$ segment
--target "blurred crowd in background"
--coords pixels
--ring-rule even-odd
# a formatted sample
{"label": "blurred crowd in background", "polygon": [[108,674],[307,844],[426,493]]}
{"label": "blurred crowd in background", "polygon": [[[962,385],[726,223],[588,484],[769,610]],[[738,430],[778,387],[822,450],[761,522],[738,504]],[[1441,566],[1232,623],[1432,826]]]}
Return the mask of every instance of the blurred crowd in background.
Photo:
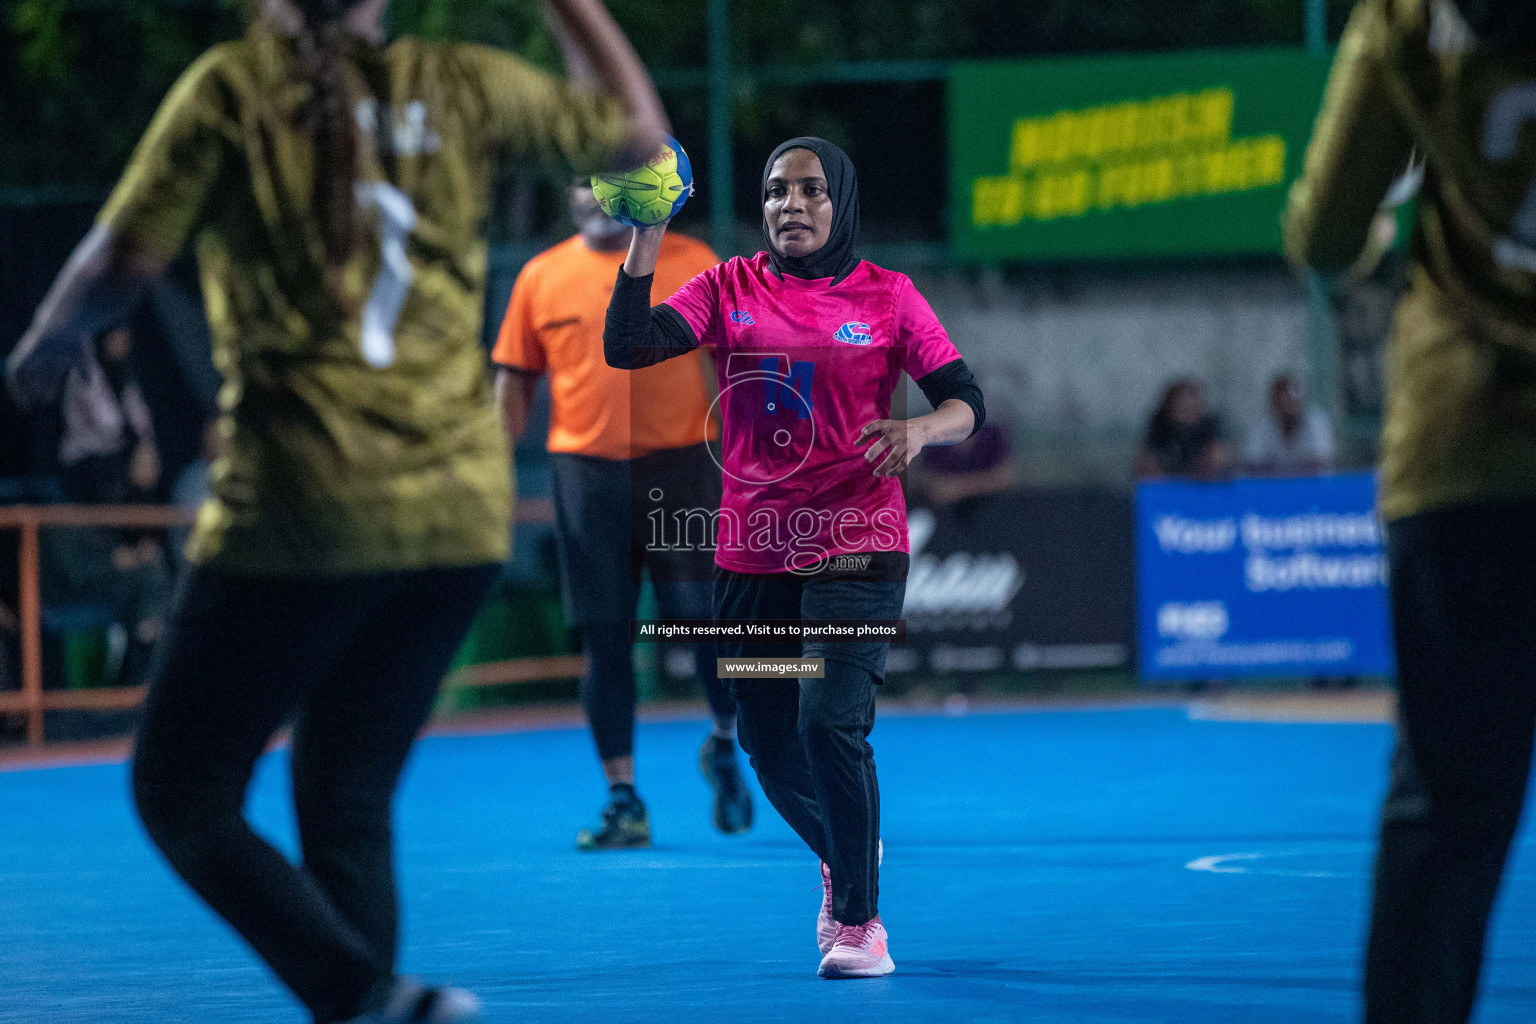
{"label": "blurred crowd in background", "polygon": [[[703,187],[676,226],[708,240],[724,256],[758,249],[755,172],[773,139],[815,133],[843,144],[861,167],[865,255],[914,277],[988,392],[989,422],[966,444],[922,454],[907,480],[909,505],[939,512],[933,550],[942,559],[1015,542],[999,532],[1017,513],[968,514],[995,494],[1081,495],[1040,510],[1038,529],[1067,529],[1085,518],[1060,511],[1079,499],[1103,510],[1105,536],[1129,533],[1129,497],[1136,480],[1314,474],[1373,465],[1381,405],[1381,355],[1391,307],[1401,286],[1402,260],[1395,253],[1370,275],[1316,294],[1272,253],[1156,259],[960,260],[949,243],[951,210],[948,69],[955,59],[1166,53],[1221,46],[1302,48],[1305,0],[1197,0],[1148,6],[1097,0],[1020,7],[1009,0],[920,0],[895,7],[873,0],[826,6],[789,0],[734,5],[728,35],[734,62],[728,154],[735,225],[710,216],[706,193],[712,177],[706,50],[708,2],[609,2],[651,69]],[[240,31],[245,9],[235,0],[185,2],[18,0],[0,44],[13,73],[0,82],[0,356],[20,337],[44,288],[85,230],[161,96],[197,51]],[[0,504],[55,502],[197,504],[218,454],[217,391],[192,261],[185,257],[130,318],[89,345],[70,377],[63,407],[23,420],[0,394]],[[44,529],[42,559],[46,685],[139,682],[178,566],[177,530]],[[491,272],[485,314],[492,335],[525,260],[570,232],[562,181],[535,165],[505,167],[486,228]],[[557,57],[533,5],[519,0],[395,0],[389,15],[396,30],[488,42],[550,65]],[[504,577],[501,632],[543,636],[500,655],[563,650],[549,528],[523,525]],[[517,453],[520,498],[532,505],[550,496],[546,393],[539,394]],[[17,685],[17,555],[8,537],[0,543],[0,690]],[[1351,4],[1332,0],[1307,42],[1313,55],[1340,30]],[[1112,551],[1118,588],[1129,595],[1129,540]],[[1042,647],[1013,646],[1014,665],[1032,664]],[[95,139],[89,148],[35,144],[49,138]],[[797,78],[784,69],[821,68],[832,78]],[[1023,585],[1003,574],[999,594]],[[1098,534],[1075,541],[1098,551]],[[1031,579],[1059,581],[1037,566]],[[913,387],[908,407],[926,408]]]}
{"label": "blurred crowd in background", "polygon": [[[194,507],[203,500],[219,444],[209,365],[199,365],[200,326],[185,321],[197,308],[186,296],[167,326],[151,301],[139,316],[96,339],[71,372],[61,406],[23,419],[0,396],[1,503],[174,504]],[[61,673],[88,671],[100,685],[141,683],[148,652],[156,637],[180,559],[181,530],[80,528],[43,530],[44,637],[51,642],[48,685],[64,685]],[[1330,414],[1308,397],[1302,374],[1286,370],[1269,380],[1263,402],[1228,411],[1215,409],[1199,376],[1179,376],[1148,397],[1145,427],[1114,489],[1128,488],[1134,479],[1224,480],[1239,476],[1290,476],[1327,473],[1339,463]],[[940,509],[1031,484],[1031,437],[1009,413],[1018,399],[997,387],[998,411],[977,435],[961,445],[925,452],[906,480],[910,505]],[[0,689],[18,686],[15,547],[7,543],[0,556]],[[526,500],[547,496],[547,394],[536,403],[529,431],[518,448],[521,493]],[[546,533],[536,527],[520,531],[517,555],[508,578],[524,586],[553,588],[553,563]],[[87,656],[89,670],[73,664],[62,638],[83,632],[105,637],[105,647]]]}

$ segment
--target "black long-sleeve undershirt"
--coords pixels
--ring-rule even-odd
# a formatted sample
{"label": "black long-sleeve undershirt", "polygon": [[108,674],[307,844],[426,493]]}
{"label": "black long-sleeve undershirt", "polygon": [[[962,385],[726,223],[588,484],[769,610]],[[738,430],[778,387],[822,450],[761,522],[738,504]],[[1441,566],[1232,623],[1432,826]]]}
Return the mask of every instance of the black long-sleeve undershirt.
{"label": "black long-sleeve undershirt", "polygon": [[934,410],[947,399],[959,399],[971,407],[974,419],[971,435],[979,431],[985,421],[986,413],[983,394],[963,358],[958,358],[914,380]]}
{"label": "black long-sleeve undershirt", "polygon": [[606,314],[603,338],[605,359],[609,366],[622,369],[640,369],[699,348],[699,341],[683,316],[665,303],[651,307],[650,296],[654,274],[631,279],[621,267]]}
{"label": "black long-sleeve undershirt", "polygon": [[[699,348],[700,342],[683,316],[667,304],[650,305],[650,293],[654,274],[631,279],[621,267],[605,317],[603,339],[605,360],[609,366],[622,369],[640,369]],[[983,426],[986,414],[983,396],[963,358],[957,358],[916,380],[916,384],[934,408],[951,398],[958,399],[970,406],[974,416],[972,435]]]}

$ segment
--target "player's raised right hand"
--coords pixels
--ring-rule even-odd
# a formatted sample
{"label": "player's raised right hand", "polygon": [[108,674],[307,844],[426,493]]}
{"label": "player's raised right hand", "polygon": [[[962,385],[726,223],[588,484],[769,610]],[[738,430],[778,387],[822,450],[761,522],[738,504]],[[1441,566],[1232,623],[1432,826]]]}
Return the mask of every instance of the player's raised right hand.
{"label": "player's raised right hand", "polygon": [[632,278],[644,277],[654,273],[668,222],[663,221],[654,225],[633,227],[630,246],[623,268],[625,273]]}

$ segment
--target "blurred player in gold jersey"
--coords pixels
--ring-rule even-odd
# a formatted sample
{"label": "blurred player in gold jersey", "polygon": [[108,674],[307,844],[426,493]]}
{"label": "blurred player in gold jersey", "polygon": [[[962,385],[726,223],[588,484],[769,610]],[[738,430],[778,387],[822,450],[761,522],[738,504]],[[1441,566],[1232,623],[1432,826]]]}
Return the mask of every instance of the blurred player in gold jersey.
{"label": "blurred player in gold jersey", "polygon": [[[569,59],[599,84],[583,92],[508,55],[481,46],[382,39],[383,0],[267,0],[249,35],[203,55],[172,88],[92,230],[61,273],[8,364],[11,391],[24,406],[53,401],[84,340],[116,322],[189,240],[194,242],[223,390],[220,398],[225,449],[188,549],[191,562],[154,668],[133,764],[134,797],[149,834],[184,879],[253,946],[320,1022],[473,1021],[475,999],[455,989],[428,989],[395,975],[397,929],[389,810],[398,776],[448,663],[509,546],[510,462],[479,343],[486,259],[477,228],[487,211],[497,157],[521,151],[559,160],[578,173],[639,164],[659,147],[666,120],[647,73],[599,0],[550,0],[546,11]],[[240,812],[254,764],[279,726],[293,721],[292,774],[303,861],[295,867],[249,829]]]}
{"label": "blurred player in gold jersey", "polygon": [[1536,4],[1521,0],[1368,0],[1357,7],[1343,36],[1302,177],[1292,193],[1284,227],[1290,258],[1325,272],[1345,271],[1360,256],[1383,198],[1415,152],[1424,164],[1410,288],[1401,303],[1390,345],[1388,407],[1382,444],[1381,509],[1386,520],[1400,691],[1399,740],[1383,813],[1366,975],[1366,1020],[1371,1024],[1466,1022],[1474,1001],[1487,922],[1526,792],[1536,720]]}

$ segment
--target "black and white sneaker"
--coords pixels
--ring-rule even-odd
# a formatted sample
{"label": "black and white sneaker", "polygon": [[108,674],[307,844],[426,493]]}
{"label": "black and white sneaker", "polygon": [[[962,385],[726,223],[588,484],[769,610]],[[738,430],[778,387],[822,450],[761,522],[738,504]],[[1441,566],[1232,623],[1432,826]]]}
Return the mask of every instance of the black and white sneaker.
{"label": "black and white sneaker", "polygon": [[582,829],[577,835],[577,849],[584,851],[643,848],[650,846],[650,833],[647,810],[632,786],[617,784],[610,788],[610,801],[602,813],[602,824],[598,829]]}

